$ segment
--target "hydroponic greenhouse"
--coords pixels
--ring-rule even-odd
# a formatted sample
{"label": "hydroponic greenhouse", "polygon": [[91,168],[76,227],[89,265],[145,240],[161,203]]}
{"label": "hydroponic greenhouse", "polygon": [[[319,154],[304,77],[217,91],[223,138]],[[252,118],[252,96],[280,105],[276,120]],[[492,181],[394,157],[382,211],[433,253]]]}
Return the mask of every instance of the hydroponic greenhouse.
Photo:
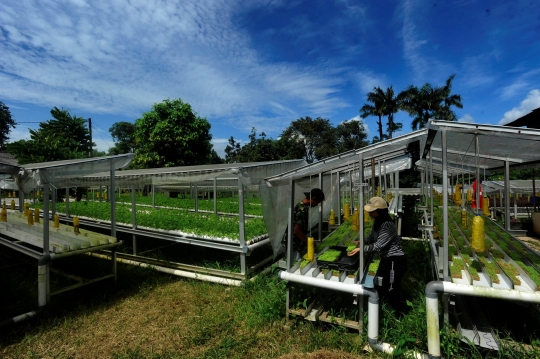
{"label": "hydroponic greenhouse", "polygon": [[[392,354],[399,343],[383,343],[380,331],[381,302],[375,284],[383,280],[376,274],[380,259],[377,254],[350,256],[346,255],[358,244],[361,249],[372,224],[363,206],[371,196],[384,196],[403,242],[422,246],[421,256],[414,259],[429,267],[422,312],[427,324],[426,349],[407,353],[415,357],[441,358],[441,322],[459,332],[463,340],[491,350],[498,350],[502,339],[492,324],[504,309],[505,303],[518,303],[538,314],[536,303],[540,302],[540,256],[524,239],[528,234],[540,232],[538,181],[510,181],[510,169],[535,168],[540,162],[540,130],[437,121],[430,121],[427,128],[309,164],[303,160],[115,171],[129,164],[133,154],[20,166],[0,163],[0,170],[5,174],[0,183],[0,196],[6,204],[0,224],[0,244],[37,259],[39,271],[39,306],[47,304],[50,295],[67,289],[49,290],[50,260],[90,252],[113,260],[113,273],[72,285],[68,289],[116,276],[116,261],[151,267],[170,274],[230,285],[239,285],[276,262],[280,268],[279,277],[287,283],[286,314],[308,320],[333,323],[363,332],[366,326],[370,349]],[[326,200],[309,210],[308,236],[313,239],[306,253],[295,253],[290,239],[283,245],[283,238],[293,238],[293,208],[312,188],[321,188]],[[16,321],[36,314],[32,312],[11,320]],[[504,180],[485,179],[499,173]],[[498,300],[485,306],[483,298]]]}
{"label": "hydroponic greenhouse", "polygon": [[[319,224],[332,213],[337,213],[353,219],[341,222],[329,217],[331,233],[315,244],[313,260],[308,253],[304,258],[294,259],[291,241],[287,245],[287,255],[279,278],[297,284],[287,287],[287,314],[315,321],[326,321],[363,330],[364,301],[367,296],[367,335],[372,349],[392,353],[397,343],[382,343],[379,339],[379,297],[372,285],[378,264],[376,256],[360,256],[354,261],[344,254],[354,247],[354,240],[359,241],[362,249],[368,223],[359,205],[375,194],[386,196],[391,208],[411,197],[415,202],[406,209],[420,214],[417,224],[418,235],[404,240],[424,241],[430,250],[424,261],[430,261],[433,281],[426,285],[427,353],[409,352],[414,357],[441,357],[439,315],[445,323],[451,323],[465,340],[492,350],[498,350],[499,338],[486,319],[496,317],[505,305],[503,300],[519,302],[526,306],[540,302],[540,256],[519,238],[526,230],[513,230],[511,225],[518,212],[511,204],[511,197],[516,207],[520,197],[535,229],[539,224],[535,205],[536,181],[510,182],[509,177],[510,168],[534,168],[540,159],[540,131],[517,128],[437,121],[431,121],[425,129],[318,162],[290,172],[267,178],[268,191],[273,192],[274,208],[289,207],[289,212],[275,211],[273,223],[267,223],[272,242],[278,248],[280,233],[288,226],[291,239],[292,209],[306,189],[315,186],[323,188],[328,198],[320,210],[310,215],[314,218],[319,217]],[[406,154],[413,155],[415,150],[420,152],[420,160],[415,163],[421,179],[417,189],[398,189],[399,171],[395,172],[392,186],[384,188],[392,179],[387,180],[383,164]],[[352,293],[354,299],[346,310],[336,311],[333,295],[337,292]],[[348,178],[352,186],[346,202],[336,199],[342,192],[342,178]],[[478,298],[501,298],[498,309],[481,307]],[[484,178],[494,171],[504,172],[504,181],[482,183]],[[367,173],[376,173],[378,167],[383,175],[377,182],[368,179]],[[477,191],[475,179],[479,182]]]}

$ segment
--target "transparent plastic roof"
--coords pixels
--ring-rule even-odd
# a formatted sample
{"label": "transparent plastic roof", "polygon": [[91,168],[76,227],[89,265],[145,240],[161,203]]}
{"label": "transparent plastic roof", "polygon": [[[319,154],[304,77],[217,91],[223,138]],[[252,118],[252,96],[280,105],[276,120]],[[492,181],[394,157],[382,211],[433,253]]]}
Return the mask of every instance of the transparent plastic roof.
{"label": "transparent plastic roof", "polygon": [[373,158],[376,160],[381,159],[389,159],[402,156],[406,153],[408,144],[421,140],[423,135],[427,134],[427,130],[423,129],[398,137],[371,145],[353,151],[349,151],[305,166],[297,169],[264,179],[268,186],[278,186],[288,184],[290,180],[294,180],[317,175],[321,173],[344,171],[358,167],[359,158],[359,154],[362,154],[365,163]]}
{"label": "transparent plastic roof", "polygon": [[[118,186],[141,185],[155,185],[157,186],[206,181],[216,179],[230,180],[232,178],[236,178],[236,182],[240,178],[243,184],[248,186],[257,183],[266,177],[291,170],[306,165],[306,160],[289,160],[287,161],[276,161],[245,163],[214,164],[208,165],[175,167],[120,171],[115,173],[115,184]],[[70,180],[68,184],[71,186],[84,186],[107,185],[110,180],[110,172],[104,172]]]}
{"label": "transparent plastic roof", "polygon": [[[447,161],[447,171],[449,175],[473,174],[477,173],[475,168],[459,164],[452,161]],[[438,160],[437,161],[434,156],[433,163],[433,173],[437,175],[442,176],[442,161]],[[415,163],[417,169],[422,170],[429,169],[429,160],[421,159]],[[483,170],[481,170],[481,174],[485,174]],[[490,171],[486,171],[486,175],[490,173]]]}
{"label": "transparent plastic roof", "polygon": [[[434,156],[441,156],[442,147],[441,142],[441,132],[445,130],[447,138],[447,152],[450,160],[452,155],[454,160],[472,167],[491,168],[498,168],[504,165],[504,160],[513,163],[523,163],[540,161],[540,130],[488,125],[481,125],[470,123],[452,122],[437,120],[431,120],[427,127],[428,133],[422,143],[422,157],[427,157],[430,147]],[[478,136],[478,160],[475,155],[475,137]]]}
{"label": "transparent plastic roof", "polygon": [[[511,193],[528,194],[533,194],[533,180],[511,180],[509,189]],[[505,188],[504,181],[482,181],[483,191],[488,193],[495,192],[504,191]],[[540,189],[540,180],[535,180],[535,190],[538,192]]]}
{"label": "transparent plastic roof", "polygon": [[23,192],[27,193],[37,186],[41,186],[47,184],[52,184],[61,189],[61,183],[68,180],[94,173],[98,173],[106,170],[122,168],[128,165],[134,157],[134,153],[113,156],[97,157],[92,158],[47,162],[22,165],[19,172],[15,177],[15,181]]}
{"label": "transparent plastic roof", "polygon": [[[390,174],[408,169],[410,169],[412,164],[412,159],[407,155],[403,156],[389,160],[380,162],[380,167],[378,160],[375,164],[375,176],[377,177],[381,172],[381,175]],[[364,172],[363,179],[367,180],[371,178],[371,166],[364,167]],[[352,178],[353,182],[357,182],[359,176],[358,169],[352,172]],[[349,183],[350,175],[343,175],[340,181],[343,184]]]}

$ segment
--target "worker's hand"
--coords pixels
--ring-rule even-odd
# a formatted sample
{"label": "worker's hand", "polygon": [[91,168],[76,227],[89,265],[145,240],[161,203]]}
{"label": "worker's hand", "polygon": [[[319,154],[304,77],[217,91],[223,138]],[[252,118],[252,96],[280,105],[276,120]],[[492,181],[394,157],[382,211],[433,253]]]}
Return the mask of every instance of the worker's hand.
{"label": "worker's hand", "polygon": [[353,256],[359,253],[360,252],[360,248],[356,248],[354,249],[346,255],[350,256]]}

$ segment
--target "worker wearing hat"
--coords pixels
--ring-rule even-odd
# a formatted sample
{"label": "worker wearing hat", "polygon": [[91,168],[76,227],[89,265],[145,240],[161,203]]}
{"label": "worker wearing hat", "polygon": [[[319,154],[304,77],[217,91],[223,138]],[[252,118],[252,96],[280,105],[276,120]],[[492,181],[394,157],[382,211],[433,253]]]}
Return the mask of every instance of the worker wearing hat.
{"label": "worker wearing hat", "polygon": [[[299,258],[302,253],[306,252],[307,244],[307,236],[309,232],[309,208],[318,206],[326,198],[322,190],[318,188],[314,188],[308,192],[304,192],[305,198],[297,203],[294,208],[293,246],[293,249],[295,253],[295,257]],[[287,231],[286,230],[282,245],[286,248]]]}
{"label": "worker wearing hat", "polygon": [[[382,197],[372,197],[364,207],[374,221],[370,235],[364,241],[365,244],[363,249],[364,253],[380,252],[380,263],[375,278],[375,283],[380,298],[386,299],[389,305],[399,313],[402,311],[403,304],[400,298],[401,281],[407,268],[407,261],[401,243],[401,238],[397,233],[397,229],[392,219],[389,214],[387,202]],[[347,254],[353,256],[360,252],[360,248],[356,248]],[[379,283],[378,278],[382,278],[382,283]]]}

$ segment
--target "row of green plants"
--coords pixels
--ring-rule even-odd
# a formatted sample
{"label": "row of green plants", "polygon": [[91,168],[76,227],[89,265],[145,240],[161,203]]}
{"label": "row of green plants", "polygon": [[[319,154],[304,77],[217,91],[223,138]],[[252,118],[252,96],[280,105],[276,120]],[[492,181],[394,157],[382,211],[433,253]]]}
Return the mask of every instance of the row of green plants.
{"label": "row of green plants", "polygon": [[[155,206],[188,209],[195,209],[195,199],[187,198],[171,198],[162,193],[156,193],[154,199]],[[226,197],[217,197],[217,211],[224,213],[239,213],[239,209],[238,198]],[[244,213],[250,215],[255,215],[262,216],[262,210],[261,199],[257,197],[252,199],[250,196],[249,201],[244,199]],[[212,197],[211,199],[198,199],[197,204],[199,210],[208,211],[214,211],[214,201]],[[136,197],[136,203],[143,205],[152,205],[152,196],[150,193],[148,196],[137,194]],[[132,204],[132,199],[131,194],[121,194],[117,201],[119,203]]]}
{"label": "row of green plants", "polygon": [[[136,218],[136,222],[138,226],[164,230],[178,230],[189,235],[202,236],[214,238],[227,238],[233,240],[239,240],[239,217],[231,217],[221,216],[211,213],[196,213],[183,210],[161,208],[157,209],[150,207],[138,207]],[[69,207],[71,216],[81,216],[101,220],[109,221],[111,218],[111,211],[110,204],[105,202],[72,202]],[[246,240],[266,234],[267,232],[264,222],[262,218],[250,218],[245,220],[245,234]],[[118,204],[116,207],[116,219],[117,223],[131,225],[132,221],[131,205]],[[57,212],[62,213],[66,212],[65,203],[57,203]],[[43,207],[36,204],[36,207]]]}
{"label": "row of green plants", "polygon": [[[540,275],[535,265],[538,261],[538,256],[522,247],[523,251],[517,251],[515,245],[522,244],[514,239],[510,235],[499,228],[488,219],[485,219],[485,252],[475,253],[471,250],[470,243],[472,232],[470,227],[459,228],[457,223],[461,223],[461,209],[449,209],[449,218],[450,233],[455,246],[449,244],[449,256],[452,260],[450,271],[453,278],[462,278],[462,270],[467,270],[475,281],[480,280],[478,272],[484,272],[490,279],[492,283],[501,284],[498,274],[502,274],[500,270],[517,286],[521,285],[521,280],[517,277],[520,273],[513,265],[505,260],[505,253],[524,271],[536,285],[536,290],[540,290]],[[442,227],[442,223],[439,209],[437,209],[435,222],[438,227]],[[473,213],[467,212],[468,223],[472,223]],[[497,249],[494,241],[501,250]]]}

